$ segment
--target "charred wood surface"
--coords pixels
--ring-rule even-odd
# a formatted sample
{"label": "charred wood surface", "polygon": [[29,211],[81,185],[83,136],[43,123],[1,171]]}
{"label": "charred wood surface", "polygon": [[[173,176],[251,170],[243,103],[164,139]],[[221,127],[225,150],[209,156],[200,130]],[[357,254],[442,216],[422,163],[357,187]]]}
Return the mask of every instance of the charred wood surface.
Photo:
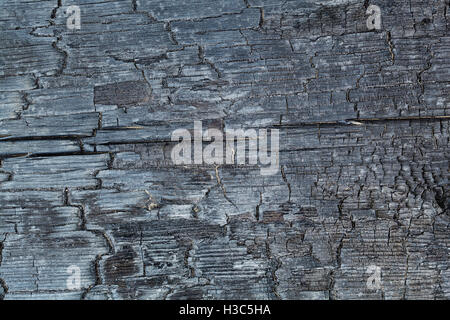
{"label": "charred wood surface", "polygon": [[[0,0],[0,298],[11,299],[435,299],[450,299],[449,135],[450,101],[450,9],[448,0],[285,0],[166,0],[14,1]],[[261,175],[259,165],[173,165],[171,133],[177,128],[192,128],[194,120],[202,121],[204,128],[278,129],[280,133],[280,169],[275,175]],[[81,29],[68,29],[66,8],[72,4],[80,7]],[[367,10],[371,4],[381,8],[381,29],[368,30]],[[80,287],[74,289],[67,286],[74,266],[80,271]],[[377,289],[367,285],[374,270],[379,267],[381,282]]]}

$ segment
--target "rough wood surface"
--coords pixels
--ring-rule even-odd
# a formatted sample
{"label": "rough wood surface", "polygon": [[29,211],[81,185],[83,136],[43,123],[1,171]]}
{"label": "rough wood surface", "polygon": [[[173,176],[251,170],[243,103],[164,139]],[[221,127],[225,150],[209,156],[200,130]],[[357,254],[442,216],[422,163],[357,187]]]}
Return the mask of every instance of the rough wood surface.
{"label": "rough wood surface", "polygon": [[[448,185],[450,116],[450,13],[449,0],[176,0],[48,0],[0,1],[0,298],[87,299],[404,299],[450,299],[450,189]],[[172,130],[192,127],[195,119],[210,127],[278,128],[280,132],[280,170],[277,175],[261,176],[258,166],[208,165],[174,166],[170,158]],[[77,4],[81,10],[81,30],[67,29],[65,7]],[[373,4],[381,8],[382,30],[368,31],[366,9]],[[375,291],[367,286],[369,265],[381,267],[381,288]],[[68,266],[81,268],[81,289],[67,288]]]}

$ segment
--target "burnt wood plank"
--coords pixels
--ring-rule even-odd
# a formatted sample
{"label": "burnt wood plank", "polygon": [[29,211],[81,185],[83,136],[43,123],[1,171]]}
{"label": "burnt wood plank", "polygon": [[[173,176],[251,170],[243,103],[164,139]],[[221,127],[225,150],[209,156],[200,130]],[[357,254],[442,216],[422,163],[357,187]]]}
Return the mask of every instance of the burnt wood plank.
{"label": "burnt wood plank", "polygon": [[[194,0],[109,0],[73,1],[0,1],[0,254],[0,299],[450,299],[449,161],[450,75],[450,8],[447,0],[323,0]],[[174,130],[185,129],[194,135],[194,121],[201,121],[204,129],[279,130],[279,165],[274,175],[261,175],[261,164],[192,164],[176,165],[171,156]],[[369,31],[367,10],[373,4],[381,9],[381,28]],[[80,6],[81,29],[68,29],[67,6]],[[375,288],[367,284],[373,265],[380,270],[380,286]],[[79,270],[80,285],[70,286],[74,270]]]}

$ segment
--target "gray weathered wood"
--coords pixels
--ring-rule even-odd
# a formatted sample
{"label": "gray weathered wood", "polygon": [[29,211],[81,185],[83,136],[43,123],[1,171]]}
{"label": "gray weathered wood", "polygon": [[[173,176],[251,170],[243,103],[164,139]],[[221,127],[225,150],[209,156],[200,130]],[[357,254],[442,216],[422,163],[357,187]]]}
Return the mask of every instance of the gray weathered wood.
{"label": "gray weathered wood", "polygon": [[[0,299],[439,299],[450,299],[450,189],[448,184],[450,116],[450,12],[448,0],[191,0],[76,0],[0,1]],[[192,129],[194,120],[202,120],[204,128],[275,128],[280,130],[280,172],[271,176],[262,176],[258,165],[174,165],[171,159],[171,133],[178,128]],[[366,10],[370,4],[381,7],[382,30],[368,31]],[[67,29],[65,8],[75,4],[81,8],[81,30]],[[373,290],[366,285],[369,265],[381,267],[381,289]],[[69,266],[77,266],[81,272],[81,289],[67,288]]]}

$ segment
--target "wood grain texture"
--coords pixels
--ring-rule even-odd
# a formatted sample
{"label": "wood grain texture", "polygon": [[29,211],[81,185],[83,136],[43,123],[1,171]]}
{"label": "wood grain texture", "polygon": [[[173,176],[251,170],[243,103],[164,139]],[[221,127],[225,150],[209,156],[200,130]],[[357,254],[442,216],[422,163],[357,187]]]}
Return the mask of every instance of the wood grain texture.
{"label": "wood grain texture", "polygon": [[[450,299],[450,190],[448,181],[450,149],[450,9],[448,0],[214,0],[98,0],[82,1],[51,0],[0,1],[0,299],[430,299]],[[171,158],[171,131],[180,128],[192,129],[194,120],[202,120],[204,128],[271,128],[280,130],[280,171],[272,176],[261,176],[258,165],[173,165]],[[382,30],[368,31],[366,10],[370,4],[378,5],[382,13]],[[65,8],[76,3],[81,8],[81,30],[67,29]],[[370,264],[381,267],[382,289],[372,291],[366,284]],[[67,289],[68,267],[75,265],[81,269],[81,289]]]}

